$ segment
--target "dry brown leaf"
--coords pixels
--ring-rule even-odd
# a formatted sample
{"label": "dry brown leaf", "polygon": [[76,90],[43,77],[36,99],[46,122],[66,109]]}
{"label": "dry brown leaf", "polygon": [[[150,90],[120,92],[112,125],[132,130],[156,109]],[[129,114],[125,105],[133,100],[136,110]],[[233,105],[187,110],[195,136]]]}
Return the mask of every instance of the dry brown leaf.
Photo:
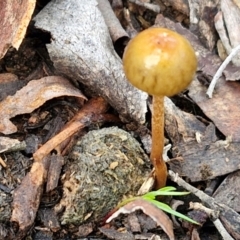
{"label": "dry brown leaf", "polygon": [[186,176],[193,182],[200,181],[204,181],[208,179],[213,179],[219,176],[225,175],[234,171],[240,168],[238,155],[240,154],[239,143],[231,143],[228,141],[223,141],[218,139],[215,132],[216,131],[215,127],[211,122],[207,126],[193,115],[182,111],[172,103],[171,99],[165,98],[165,128],[173,145],[172,152],[174,159],[169,160],[170,169],[182,176]]}
{"label": "dry brown leaf", "polygon": [[1,28],[0,35],[0,60],[4,56],[7,50],[12,46],[17,49],[18,49],[25,35],[27,28],[32,16],[33,12],[35,8],[36,0],[27,0],[23,1],[15,0],[8,1],[0,1],[0,24]]}
{"label": "dry brown leaf", "polygon": [[240,109],[239,100],[240,86],[238,82],[227,82],[223,79],[221,77],[218,81],[217,88],[212,99],[210,99],[206,96],[206,92],[207,88],[201,85],[198,81],[194,81],[189,90],[189,95],[197,104],[202,110],[214,123],[223,134],[227,137],[231,137],[233,142],[240,142],[240,130],[239,126],[240,120]]}
{"label": "dry brown leaf", "polygon": [[34,80],[30,82],[13,96],[9,96],[0,103],[0,113],[1,111],[0,120],[0,132],[6,134],[10,134],[16,132],[17,130],[16,126],[10,121],[10,118],[14,117],[14,116],[31,112],[43,104],[47,101],[56,97],[65,96],[72,96],[81,98],[86,99],[84,95],[76,88],[66,79],[62,77],[56,76],[48,76],[50,77],[45,77],[38,80]]}
{"label": "dry brown leaf", "polygon": [[158,226],[160,226],[163,230],[168,236],[170,240],[174,240],[173,226],[171,221],[167,214],[166,214],[160,209],[149,202],[145,200],[141,199],[137,199],[127,204],[119,209],[110,216],[106,221],[107,223],[111,221],[115,218],[119,216],[121,214],[128,214],[133,212],[137,210],[142,210],[142,211],[156,222]]}

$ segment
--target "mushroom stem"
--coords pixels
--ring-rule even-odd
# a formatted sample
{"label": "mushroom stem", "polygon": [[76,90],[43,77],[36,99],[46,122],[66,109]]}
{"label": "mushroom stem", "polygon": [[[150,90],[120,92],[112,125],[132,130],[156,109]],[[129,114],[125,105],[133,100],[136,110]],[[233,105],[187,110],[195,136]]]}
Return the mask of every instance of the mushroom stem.
{"label": "mushroom stem", "polygon": [[152,109],[152,147],[150,157],[151,161],[155,168],[156,181],[156,185],[155,188],[158,189],[163,187],[166,185],[167,175],[167,169],[165,161],[163,159],[164,137],[164,96],[153,96]]}

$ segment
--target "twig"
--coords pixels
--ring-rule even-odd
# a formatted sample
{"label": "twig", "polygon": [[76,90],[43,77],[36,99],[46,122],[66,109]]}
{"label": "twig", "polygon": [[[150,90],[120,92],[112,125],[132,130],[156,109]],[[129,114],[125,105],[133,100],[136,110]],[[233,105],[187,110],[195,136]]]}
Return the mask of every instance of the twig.
{"label": "twig", "polygon": [[202,201],[205,203],[208,203],[209,206],[213,207],[215,204],[214,198],[211,197],[204,193],[204,192],[197,189],[186,182],[181,178],[177,174],[170,170],[169,173],[169,175],[172,181],[176,182],[178,185],[183,187],[187,190],[194,194],[195,195]]}
{"label": "twig", "polygon": [[205,212],[208,216],[213,218],[212,221],[213,223],[224,240],[234,240],[226,230],[221,222],[218,217],[216,211],[213,210],[204,206],[200,203],[197,202],[193,203],[191,201],[190,205],[190,209],[192,209],[201,210]]}
{"label": "twig", "polygon": [[142,2],[138,0],[129,0],[129,2],[134,3],[137,5],[144,7],[147,9],[148,9],[156,13],[160,13],[160,6],[159,6],[155,4],[148,3]]}
{"label": "twig", "polygon": [[88,101],[79,111],[73,118],[72,120],[67,123],[64,127],[64,129],[55,136],[48,141],[37,150],[33,155],[34,160],[37,161],[43,161],[41,160],[50,153],[53,149],[57,148],[57,146],[77,132],[81,129],[85,127],[90,125],[93,120],[98,116],[107,111],[108,105],[106,101],[100,97],[96,98],[94,98]]}
{"label": "twig", "polygon": [[0,157],[0,165],[2,165],[5,169],[7,166],[3,159]]}
{"label": "twig", "polygon": [[217,81],[222,75],[222,73],[226,67],[233,58],[237,53],[240,49],[240,45],[239,45],[233,49],[232,50],[228,57],[226,58],[217,71],[212,80],[210,85],[209,85],[208,89],[206,93],[210,99],[211,98],[212,98],[213,91],[217,82]]}
{"label": "twig", "polygon": [[224,240],[234,240],[229,234],[224,227],[219,219],[217,219],[213,221],[214,224],[220,234]]}
{"label": "twig", "polygon": [[196,14],[198,7],[199,9],[198,3],[197,5],[196,1],[192,0],[188,0],[189,10],[190,10],[189,14],[190,18],[190,23],[192,24],[196,24],[198,23],[197,12]]}

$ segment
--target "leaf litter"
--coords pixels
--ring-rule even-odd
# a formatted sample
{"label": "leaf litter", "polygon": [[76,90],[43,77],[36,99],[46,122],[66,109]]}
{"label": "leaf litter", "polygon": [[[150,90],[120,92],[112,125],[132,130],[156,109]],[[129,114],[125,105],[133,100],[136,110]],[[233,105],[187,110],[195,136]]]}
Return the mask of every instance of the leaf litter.
{"label": "leaf litter", "polygon": [[[238,79],[238,75],[236,74],[239,69],[229,64],[224,71],[225,75],[220,79],[214,94],[214,98],[210,100],[206,96],[206,87],[196,78],[189,89],[189,95],[213,122],[202,122],[192,114],[182,112],[166,100],[166,129],[173,144],[172,154],[174,158],[169,161],[170,168],[183,176],[187,176],[192,182],[209,180],[232,172],[239,169],[238,158],[238,144],[239,136],[238,131],[239,113],[238,100],[239,84],[226,82],[223,78],[234,80]],[[43,79],[52,79],[57,78],[64,79],[61,77],[46,77],[29,83],[31,87],[27,86],[18,92],[13,96],[7,98],[0,103],[0,108],[2,115],[0,119],[0,131],[5,134],[15,133],[17,130],[16,126],[9,120],[13,117],[21,114],[30,113],[53,97],[47,96],[41,99],[41,88],[42,84],[46,86],[42,90],[47,92],[55,97],[62,96],[74,96],[82,99],[86,99],[82,94],[65,79],[63,82],[59,83],[62,93],[59,94],[46,84]],[[47,143],[40,152],[47,146],[48,150],[45,154],[41,155],[36,152],[35,156],[35,160],[30,171],[15,194],[14,207],[12,220],[20,223],[20,229],[23,233],[31,226],[34,221],[43,189],[43,185],[46,180],[46,173],[48,170],[48,163],[45,164],[46,156],[54,149],[60,154],[59,145],[63,138],[53,144]],[[197,41],[194,35],[182,27],[159,15],[158,18],[162,20],[161,23],[168,27],[176,30],[188,37],[191,42],[196,48],[199,59],[199,71],[197,75],[203,75],[207,80],[212,78],[220,65],[221,61],[217,56],[202,47],[202,44]],[[219,187],[215,197],[220,201],[224,201],[224,197],[220,193],[230,194],[234,199],[238,190],[237,185],[233,191],[226,192],[238,178],[238,171],[228,176]],[[22,202],[24,198],[20,195],[27,189],[29,182],[31,191],[28,194],[29,199],[24,199],[29,203],[26,205],[32,212],[32,216],[26,215],[27,219],[23,217],[25,209],[21,207]],[[224,213],[223,221],[233,235],[238,236],[238,230],[236,222],[231,223],[231,215]],[[77,124],[74,129],[68,132],[65,137],[69,137],[90,123],[84,120],[83,123]],[[146,99],[143,95],[141,98],[141,114],[135,112],[133,118],[142,120],[145,112],[143,103]],[[114,100],[108,96],[109,92],[105,91],[105,97],[114,107]],[[216,127],[225,135],[226,139],[220,139],[216,131]],[[235,210],[237,203],[230,200],[229,205]],[[31,90],[33,94],[30,100],[25,97]],[[117,110],[124,115],[122,107],[118,105]],[[58,180],[59,174],[59,168],[58,173],[54,178]],[[32,206],[35,195],[36,205]],[[50,185],[49,189],[55,188],[56,181],[51,188]],[[92,86],[99,83],[95,82],[90,84]],[[73,74],[70,66],[70,72],[69,76]],[[71,89],[69,93],[64,87]],[[132,111],[136,111],[130,108],[130,116]],[[94,121],[97,120],[93,118],[88,121]],[[55,61],[56,67],[59,62]],[[34,193],[31,199],[31,192]],[[81,118],[76,120],[81,122]],[[16,106],[19,106],[19,112]],[[33,105],[30,104],[32,99]],[[61,48],[57,50],[61,52]],[[101,119],[100,114],[98,120]]]}
{"label": "leaf litter", "polygon": [[49,76],[38,80],[33,80],[29,82],[26,86],[22,88],[13,96],[9,96],[3,100],[0,104],[0,110],[1,114],[0,119],[0,132],[7,134],[11,134],[17,132],[17,127],[9,120],[16,116],[21,114],[30,113],[42,105],[47,101],[54,98],[62,96],[72,96],[87,100],[86,97],[66,79],[62,77],[58,76]]}

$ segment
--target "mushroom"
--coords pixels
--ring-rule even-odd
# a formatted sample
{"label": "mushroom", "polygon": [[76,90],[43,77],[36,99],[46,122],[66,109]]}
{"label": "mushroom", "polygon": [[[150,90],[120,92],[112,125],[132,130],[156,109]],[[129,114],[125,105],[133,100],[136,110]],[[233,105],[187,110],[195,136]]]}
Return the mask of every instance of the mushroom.
{"label": "mushroom", "polygon": [[197,61],[195,53],[191,45],[184,37],[173,31],[163,28],[151,28],[141,32],[129,42],[124,52],[123,59],[124,72],[125,72],[127,78],[132,85],[152,95],[152,146],[150,158],[155,169],[155,175],[156,181],[155,188],[160,188],[166,186],[167,174],[167,168],[162,156],[164,144],[164,96],[170,97],[184,90],[191,82],[194,76],[197,66]]}

